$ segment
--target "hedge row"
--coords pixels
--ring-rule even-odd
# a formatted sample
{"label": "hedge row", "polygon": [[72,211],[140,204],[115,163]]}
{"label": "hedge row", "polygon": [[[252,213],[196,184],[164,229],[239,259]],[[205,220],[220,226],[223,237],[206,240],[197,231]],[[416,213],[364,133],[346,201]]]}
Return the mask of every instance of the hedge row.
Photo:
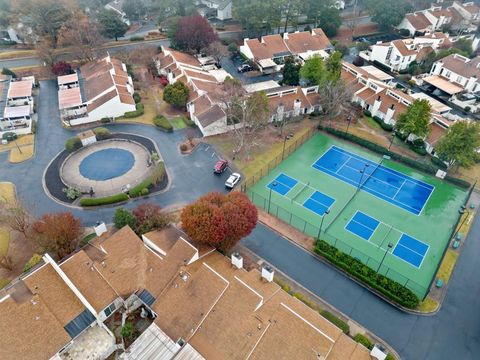
{"label": "hedge row", "polygon": [[153,121],[155,126],[159,128],[164,131],[169,132],[173,132],[173,127],[169,121],[162,115],[157,115],[154,119]]}
{"label": "hedge row", "polygon": [[[326,127],[319,125],[319,129],[323,130],[338,137],[351,141],[380,154],[387,155],[392,159],[418,170],[425,172],[432,175],[435,175],[437,171],[437,167],[429,164],[421,163],[409,158],[393,152],[382,146],[369,141],[349,133],[329,127]],[[455,178],[447,175],[445,179],[453,184],[466,189],[472,185],[469,182],[462,179]]]}
{"label": "hedge row", "polygon": [[364,110],[364,115],[371,118],[380,125],[383,130],[391,132],[394,128],[393,125],[389,124],[388,124],[385,122],[380,118],[376,116],[372,116],[371,112],[368,110]]}
{"label": "hedge row", "polygon": [[129,190],[129,196],[133,198],[136,197],[143,195],[147,195],[149,191],[149,188],[152,184],[152,179],[148,178],[136,186]]}
{"label": "hedge row", "polygon": [[320,310],[320,316],[321,315],[339,328],[346,334],[349,334],[350,330],[349,325],[345,322],[330,312],[326,310],[322,310],[321,312]]}
{"label": "hedge row", "polygon": [[136,110],[134,111],[126,112],[124,115],[125,118],[133,118],[138,117],[144,114],[144,105],[140,103],[137,103],[136,106]]}
{"label": "hedge row", "polygon": [[353,257],[340,251],[323,240],[318,240],[316,245],[314,251],[328,260],[328,261],[342,269],[357,279],[376,290],[393,301],[407,308],[415,308],[419,302],[419,298],[409,289],[395,281],[378,273],[360,261]]}
{"label": "hedge row", "polygon": [[368,349],[371,350],[373,349],[374,345],[369,338],[362,334],[358,333],[353,338],[355,341],[363,345]]}
{"label": "hedge row", "polygon": [[120,193],[111,196],[98,198],[84,198],[80,199],[80,205],[85,207],[92,206],[98,206],[103,205],[112,204],[128,200],[128,195],[124,193]]}

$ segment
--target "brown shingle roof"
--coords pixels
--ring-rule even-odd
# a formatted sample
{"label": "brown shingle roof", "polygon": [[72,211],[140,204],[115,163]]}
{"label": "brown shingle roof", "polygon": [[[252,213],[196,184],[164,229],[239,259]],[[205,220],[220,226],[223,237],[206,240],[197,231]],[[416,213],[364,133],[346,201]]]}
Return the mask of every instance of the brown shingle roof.
{"label": "brown shingle roof", "polygon": [[108,71],[103,73],[97,73],[96,76],[89,79],[85,82],[85,95],[87,100],[90,101],[97,97],[109,89],[115,86],[113,79],[111,74]]}
{"label": "brown shingle roof", "polygon": [[315,29],[311,32],[307,31],[288,34],[288,37],[285,42],[288,48],[292,53],[296,54],[305,53],[309,51],[316,51],[325,50],[329,45],[330,47],[330,42],[328,38],[321,29]]}
{"label": "brown shingle roof", "polygon": [[91,103],[87,105],[87,111],[90,112],[96,109],[114,98],[118,95],[116,90],[114,89],[109,92],[103,95],[96,99]]}
{"label": "brown shingle roof", "polygon": [[46,264],[22,280],[34,295],[38,295],[59,322],[62,327],[66,325],[83,311],[85,308],[81,302],[65,283],[50,264]]}
{"label": "brown shingle roof", "polygon": [[262,43],[257,39],[252,39],[244,41],[249,47],[253,55],[256,60],[270,59],[276,56],[274,54],[282,54],[290,53],[284,42],[282,37],[278,34],[274,34],[276,35],[271,35],[262,37]]}
{"label": "brown shingle roof", "polygon": [[222,120],[225,116],[225,112],[218,105],[214,105],[196,117],[204,128],[212,124],[217,121]]}
{"label": "brown shingle roof", "polygon": [[45,360],[49,359],[57,353],[71,339],[63,327],[55,317],[50,310],[52,306],[57,307],[56,303],[49,306],[40,296],[36,295],[21,303],[15,302],[11,297],[4,299],[0,299],[0,323],[2,327],[0,339],[0,358],[4,360],[17,360],[21,359],[30,360]]}
{"label": "brown shingle roof", "polygon": [[423,13],[419,12],[417,13],[411,13],[406,15],[407,20],[408,20],[415,29],[419,31],[423,30],[432,25],[430,21],[428,19]]}
{"label": "brown shingle roof", "polygon": [[96,311],[100,312],[113,302],[118,296],[115,292],[100,274],[96,268],[93,261],[88,256],[85,251],[82,250],[75,254],[60,265],[61,268],[66,274]]}
{"label": "brown shingle roof", "polygon": [[414,55],[417,53],[416,50],[409,50],[405,44],[400,38],[399,40],[395,40],[391,42],[398,50],[401,54],[403,56],[407,56]]}
{"label": "brown shingle roof", "polygon": [[451,54],[440,60],[443,64],[443,67],[455,73],[463,76],[468,78],[475,76],[480,79],[480,56],[470,59],[464,57],[457,54]]}

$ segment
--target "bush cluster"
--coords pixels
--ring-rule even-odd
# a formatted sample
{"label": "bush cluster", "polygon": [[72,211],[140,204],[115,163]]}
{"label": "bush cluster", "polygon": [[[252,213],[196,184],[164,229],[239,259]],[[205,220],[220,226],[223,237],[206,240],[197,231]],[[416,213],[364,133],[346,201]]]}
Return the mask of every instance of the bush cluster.
{"label": "bush cluster", "polygon": [[157,115],[154,119],[153,121],[155,126],[160,129],[167,132],[173,132],[173,127],[169,121],[162,115]]}
{"label": "bush cluster", "polygon": [[183,117],[183,119],[186,125],[190,127],[194,127],[195,126],[195,122],[188,117],[184,116],[186,117]]}
{"label": "bush cluster", "polygon": [[356,334],[353,339],[357,342],[363,345],[370,350],[373,349],[374,344],[373,344],[369,338],[364,335],[359,333],[360,334]]}
{"label": "bush cluster", "polygon": [[152,185],[152,180],[149,178],[140,183],[136,186],[129,190],[129,196],[133,198],[142,195],[146,195],[149,193],[149,189]]}
{"label": "bush cluster", "polygon": [[328,260],[328,261],[342,269],[357,279],[374,289],[388,298],[404,307],[413,309],[419,304],[419,297],[409,289],[395,281],[378,273],[357,259],[340,251],[323,240],[318,240],[316,245],[314,251]]}
{"label": "bush cluster", "polygon": [[130,38],[130,41],[134,42],[139,41],[143,41],[145,40],[144,36],[134,36]]}
{"label": "bush cluster", "polygon": [[138,92],[134,92],[133,97],[136,104],[141,102],[141,97],[139,93]]}
{"label": "bush cluster", "polygon": [[98,198],[84,198],[80,199],[80,205],[85,207],[92,206],[99,206],[103,205],[112,204],[128,200],[128,195],[124,193],[120,193],[111,196]]}
{"label": "bush cluster", "polygon": [[350,330],[349,325],[345,322],[330,312],[326,310],[322,310],[321,312],[320,310],[320,316],[321,315],[339,328],[346,334],[349,334]]}
{"label": "bush cluster", "polygon": [[75,151],[79,149],[83,146],[81,140],[76,136],[67,140],[65,144],[65,149],[70,153]]}
{"label": "bush cluster", "polygon": [[137,103],[136,106],[136,110],[134,111],[126,112],[124,115],[125,118],[133,118],[141,116],[144,114],[144,105],[140,103]]}
{"label": "bush cluster", "polygon": [[[369,141],[349,133],[345,134],[346,132],[329,127],[318,126],[319,128],[331,134],[358,144],[373,151],[383,155],[388,155],[392,159],[418,170],[425,172],[432,175],[435,175],[437,171],[437,166],[429,165],[431,164],[422,163],[396,153],[390,151],[386,148],[382,146]],[[446,175],[445,180],[453,184],[466,189],[471,186],[470,182]]]}
{"label": "bush cluster", "polygon": [[376,116],[373,116],[373,120],[379,124],[383,130],[391,132],[394,128],[393,125],[389,124],[385,122],[380,118]]}
{"label": "bush cluster", "polygon": [[103,127],[96,127],[98,128],[94,128],[93,131],[98,141],[108,139],[112,136],[111,135],[108,129]]}
{"label": "bush cluster", "polygon": [[31,269],[42,260],[42,255],[34,253],[32,256],[27,262],[24,267],[23,271],[24,273],[29,271]]}

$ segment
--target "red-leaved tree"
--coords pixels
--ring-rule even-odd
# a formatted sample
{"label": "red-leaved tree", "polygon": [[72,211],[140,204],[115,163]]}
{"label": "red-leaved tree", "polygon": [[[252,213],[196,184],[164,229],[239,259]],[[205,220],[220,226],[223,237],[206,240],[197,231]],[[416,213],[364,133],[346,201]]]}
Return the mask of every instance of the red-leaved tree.
{"label": "red-leaved tree", "polygon": [[68,212],[61,212],[63,213],[47,214],[43,215],[40,219],[35,222],[32,227],[35,233],[34,237],[44,252],[52,252],[60,259],[70,254],[76,249],[82,233],[82,229],[80,220],[74,217],[72,213]]}
{"label": "red-leaved tree", "polygon": [[179,21],[174,37],[174,42],[177,47],[183,50],[193,52],[199,53],[201,49],[205,48],[218,39],[218,36],[205,18],[198,14],[194,14],[194,15],[182,17]]}
{"label": "red-leaved tree", "polygon": [[200,198],[195,202],[184,208],[181,215],[182,225],[186,233],[196,242],[200,244],[207,244],[215,247],[221,250],[226,251],[230,249],[244,237],[249,235],[256,225],[258,216],[256,207],[250,201],[246,195],[242,193],[233,192],[226,195],[216,192],[212,192]]}
{"label": "red-leaved tree", "polygon": [[52,65],[52,73],[57,76],[61,76],[66,75],[74,73],[73,72],[72,66],[68,63],[64,61],[60,61],[55,63]]}
{"label": "red-leaved tree", "polygon": [[157,205],[150,203],[142,203],[133,210],[132,212],[136,219],[136,230],[137,234],[141,235],[154,230],[159,230],[167,226],[169,222],[168,216],[161,212],[161,208]]}

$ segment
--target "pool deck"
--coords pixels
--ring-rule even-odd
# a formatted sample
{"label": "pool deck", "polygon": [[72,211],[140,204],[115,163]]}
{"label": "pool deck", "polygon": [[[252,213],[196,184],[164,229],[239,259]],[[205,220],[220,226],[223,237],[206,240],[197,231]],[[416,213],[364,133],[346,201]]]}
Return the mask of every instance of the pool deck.
{"label": "pool deck", "polygon": [[[122,140],[107,140],[90,145],[70,155],[65,161],[60,170],[60,175],[63,182],[69,186],[74,187],[86,192],[93,188],[96,197],[100,197],[107,196],[119,193],[126,186],[134,187],[150,175],[152,168],[147,166],[150,159],[150,155],[145,147],[139,144],[134,142]],[[100,181],[89,179],[83,176],[80,172],[80,165],[85,158],[92,154],[101,150],[114,148],[128,150],[134,157],[134,164],[125,174],[108,180]]]}

